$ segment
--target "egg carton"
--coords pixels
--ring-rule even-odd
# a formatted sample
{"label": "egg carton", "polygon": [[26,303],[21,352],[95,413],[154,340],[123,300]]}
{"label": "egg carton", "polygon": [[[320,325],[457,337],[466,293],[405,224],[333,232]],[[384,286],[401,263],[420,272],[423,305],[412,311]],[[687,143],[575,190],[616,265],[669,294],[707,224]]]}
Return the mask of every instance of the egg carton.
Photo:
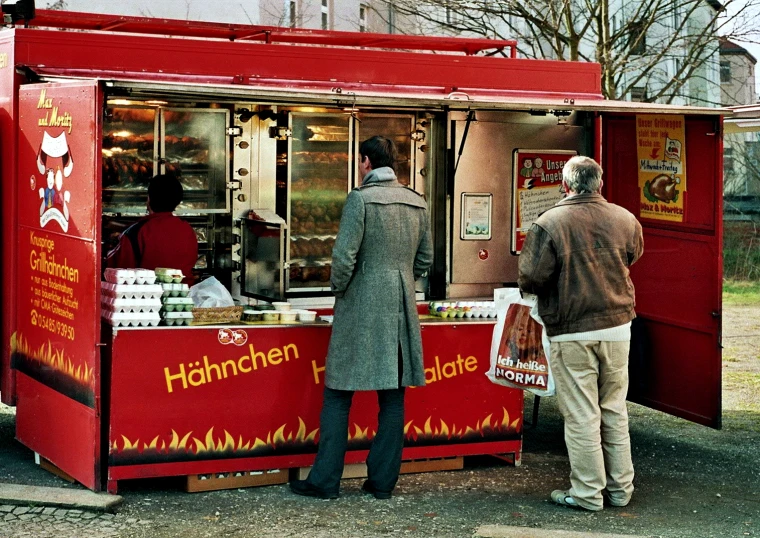
{"label": "egg carton", "polygon": [[170,312],[162,312],[162,322],[166,325],[170,326],[174,325],[178,326],[183,325],[188,325],[192,322],[193,318],[192,312],[184,311],[180,312],[176,311]]}
{"label": "egg carton", "polygon": [[162,297],[186,297],[189,293],[189,285],[180,283],[161,283],[160,285],[162,289]]}
{"label": "egg carton", "polygon": [[108,283],[131,285],[134,284],[154,284],[156,280],[156,274],[153,270],[145,269],[134,269],[112,268],[107,268],[105,271],[105,278]]}
{"label": "egg carton", "polygon": [[128,312],[116,312],[105,309],[101,309],[101,316],[111,325],[115,327],[142,327],[157,326],[161,319],[157,312],[144,312],[140,313]]}
{"label": "egg carton", "polygon": [[164,312],[171,312],[175,311],[179,312],[184,311],[192,311],[194,304],[192,298],[188,297],[163,297],[161,301]]}
{"label": "egg carton", "polygon": [[159,298],[163,295],[163,290],[160,285],[154,284],[151,285],[145,284],[140,285],[136,284],[119,284],[108,282],[101,282],[101,296],[130,299],[150,299]]}
{"label": "egg carton", "polygon": [[111,311],[120,313],[125,312],[129,313],[152,312],[158,312],[161,307],[161,303],[160,299],[155,297],[146,299],[147,298],[133,299],[103,296],[101,300],[101,304],[102,308]]}
{"label": "egg carton", "polygon": [[158,282],[165,283],[181,283],[184,277],[182,271],[178,269],[166,268],[156,268],[155,272]]}

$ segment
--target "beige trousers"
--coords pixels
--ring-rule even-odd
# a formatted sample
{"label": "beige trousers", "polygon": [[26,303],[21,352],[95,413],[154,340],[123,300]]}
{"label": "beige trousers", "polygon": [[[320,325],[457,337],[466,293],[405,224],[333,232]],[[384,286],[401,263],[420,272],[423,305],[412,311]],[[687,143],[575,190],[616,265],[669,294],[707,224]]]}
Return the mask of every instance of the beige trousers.
{"label": "beige trousers", "polygon": [[630,342],[588,341],[551,342],[551,366],[555,381],[559,407],[565,421],[565,439],[571,468],[569,492],[582,507],[591,510],[601,510],[603,506],[602,490],[606,489],[612,504],[622,506],[628,503],[632,495],[634,471],[632,466],[626,399],[628,384],[628,357]]}

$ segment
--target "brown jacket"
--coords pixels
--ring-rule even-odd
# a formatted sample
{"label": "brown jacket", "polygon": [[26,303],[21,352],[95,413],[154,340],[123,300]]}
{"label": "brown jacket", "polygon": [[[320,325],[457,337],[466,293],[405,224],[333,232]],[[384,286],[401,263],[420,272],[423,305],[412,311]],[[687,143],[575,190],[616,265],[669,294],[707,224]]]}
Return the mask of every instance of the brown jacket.
{"label": "brown jacket", "polygon": [[633,215],[622,207],[608,202],[599,194],[577,194],[560,202],[545,212],[535,221],[526,237],[520,256],[518,284],[521,290],[537,295],[539,313],[545,324],[548,336],[605,329],[625,324],[634,318],[635,295],[628,268],[643,254],[643,235],[641,226]]}

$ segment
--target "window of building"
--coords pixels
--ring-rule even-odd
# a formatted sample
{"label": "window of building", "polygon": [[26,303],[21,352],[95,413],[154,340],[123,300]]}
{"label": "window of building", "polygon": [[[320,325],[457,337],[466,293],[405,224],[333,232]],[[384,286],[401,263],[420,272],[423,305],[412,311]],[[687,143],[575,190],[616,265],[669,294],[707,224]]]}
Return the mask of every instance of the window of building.
{"label": "window of building", "polygon": [[388,14],[387,18],[388,24],[387,33],[392,34],[396,33],[396,10],[395,6],[392,2],[388,2]]}
{"label": "window of building", "polygon": [[630,25],[629,35],[630,53],[633,55],[642,55],[646,53],[646,28],[643,22],[635,22]]}
{"label": "window of building", "polygon": [[645,102],[647,99],[647,94],[646,87],[632,87],[630,92],[631,96],[631,101],[638,102]]}
{"label": "window of building", "polygon": [[458,22],[458,15],[455,8],[456,6],[452,0],[447,0],[445,10],[446,24],[453,24]]}
{"label": "window of building", "polygon": [[673,26],[676,31],[680,28],[682,22],[680,9],[679,2],[682,0],[672,0],[673,22]]}
{"label": "window of building", "polygon": [[288,5],[288,18],[290,28],[296,27],[297,21],[297,7],[296,0],[289,0]]}
{"label": "window of building", "polygon": [[734,172],[734,164],[733,147],[724,147],[724,172]]}
{"label": "window of building", "polygon": [[329,30],[329,0],[321,0],[321,30]]}
{"label": "window of building", "polygon": [[725,82],[731,82],[731,65],[729,61],[723,60],[720,63],[720,82],[724,83]]}
{"label": "window of building", "polygon": [[360,4],[359,9],[359,32],[367,32],[367,6],[364,4]]}

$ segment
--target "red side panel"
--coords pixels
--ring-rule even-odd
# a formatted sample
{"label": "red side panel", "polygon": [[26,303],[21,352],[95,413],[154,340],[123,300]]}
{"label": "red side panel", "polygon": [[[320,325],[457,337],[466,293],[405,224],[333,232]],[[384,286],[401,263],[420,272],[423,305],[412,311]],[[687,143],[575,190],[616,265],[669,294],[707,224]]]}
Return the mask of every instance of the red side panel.
{"label": "red side panel", "polygon": [[16,435],[30,449],[38,453],[91,489],[97,489],[98,473],[93,462],[93,432],[97,430],[97,417],[93,409],[77,402],[21,373],[17,377],[17,392],[20,403],[16,413],[17,430]]}
{"label": "red side panel", "polygon": [[16,226],[17,212],[16,199],[17,183],[11,179],[15,177],[16,165],[17,133],[16,124],[17,112],[16,77],[14,67],[14,49],[10,31],[6,31],[6,36],[0,43],[0,178],[0,198],[2,205],[1,219],[3,233],[0,239],[2,254],[0,266],[0,280],[2,284],[2,295],[0,313],[0,336],[2,344],[0,348],[0,396],[4,404],[15,405],[15,374],[10,365],[10,346],[15,330],[16,284],[16,267],[14,261],[16,257]]}
{"label": "red side panel", "polygon": [[[683,194],[685,215],[682,223],[640,218],[644,229],[645,251],[641,260],[632,267],[631,273],[636,289],[638,319],[634,322],[630,369],[631,375],[630,400],[702,424],[717,428],[721,426],[721,347],[720,343],[722,272],[722,183],[719,118],[693,117],[686,116],[685,144],[687,189]],[[639,218],[641,198],[638,180],[635,116],[604,118],[603,156],[608,199],[627,208]]]}
{"label": "red side panel", "polygon": [[100,135],[102,98],[96,82],[21,86],[19,92],[19,134],[17,188],[18,219],[16,331],[12,344],[12,365],[24,378],[24,387],[19,386],[17,402],[17,438],[88,487],[98,490],[100,455],[99,422],[100,411],[99,296],[100,289],[98,216],[100,211]]}

